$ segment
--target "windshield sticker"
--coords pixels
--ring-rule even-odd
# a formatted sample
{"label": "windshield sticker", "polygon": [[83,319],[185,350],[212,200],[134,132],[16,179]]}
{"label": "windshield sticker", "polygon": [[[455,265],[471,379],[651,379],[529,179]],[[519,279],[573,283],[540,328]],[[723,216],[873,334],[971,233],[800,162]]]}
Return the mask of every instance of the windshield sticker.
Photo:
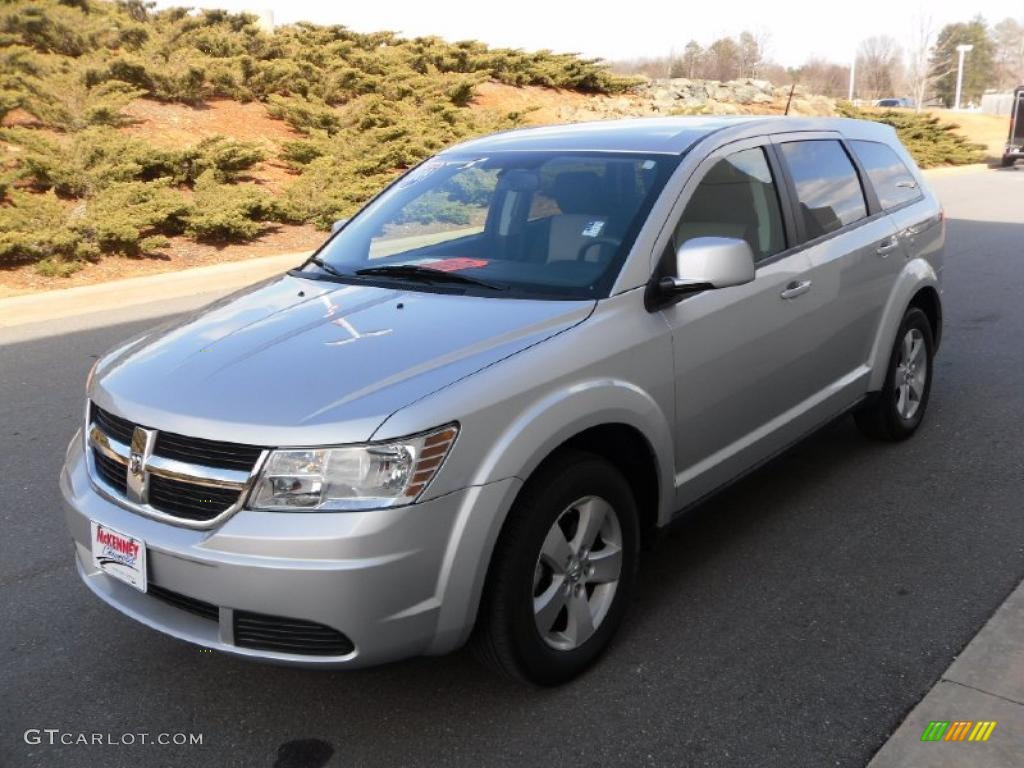
{"label": "windshield sticker", "polygon": [[594,238],[599,237],[606,222],[602,220],[589,221],[581,232],[582,236]]}
{"label": "windshield sticker", "polygon": [[469,269],[479,268],[487,266],[490,261],[483,259],[479,259],[464,257],[454,257],[435,261],[425,262],[423,265],[435,270],[447,272],[454,272]]}

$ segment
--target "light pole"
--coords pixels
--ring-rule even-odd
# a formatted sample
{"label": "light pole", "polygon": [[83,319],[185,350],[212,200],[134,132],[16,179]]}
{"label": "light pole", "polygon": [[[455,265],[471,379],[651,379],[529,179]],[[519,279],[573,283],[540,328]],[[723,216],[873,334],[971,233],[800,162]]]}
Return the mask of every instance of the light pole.
{"label": "light pole", "polygon": [[851,103],[854,97],[855,81],[856,60],[857,56],[855,54],[851,62],[849,84],[848,99]]}
{"label": "light pole", "polygon": [[959,112],[960,108],[963,75],[965,54],[973,49],[973,45],[969,44],[963,44],[955,46],[959,56],[955,96],[955,105],[954,110]]}

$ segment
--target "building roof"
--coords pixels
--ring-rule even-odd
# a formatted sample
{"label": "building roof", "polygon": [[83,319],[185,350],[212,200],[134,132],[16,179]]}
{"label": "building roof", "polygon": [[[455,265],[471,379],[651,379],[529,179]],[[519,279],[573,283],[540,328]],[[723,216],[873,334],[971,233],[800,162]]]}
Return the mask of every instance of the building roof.
{"label": "building roof", "polygon": [[848,136],[883,139],[891,135],[891,128],[874,122],[841,118],[817,118],[774,116],[712,116],[708,117],[665,117],[610,120],[519,129],[470,140],[451,147],[448,153],[541,150],[580,150],[682,154],[698,141],[712,133],[727,132],[738,139],[748,136],[795,131],[840,131]]}

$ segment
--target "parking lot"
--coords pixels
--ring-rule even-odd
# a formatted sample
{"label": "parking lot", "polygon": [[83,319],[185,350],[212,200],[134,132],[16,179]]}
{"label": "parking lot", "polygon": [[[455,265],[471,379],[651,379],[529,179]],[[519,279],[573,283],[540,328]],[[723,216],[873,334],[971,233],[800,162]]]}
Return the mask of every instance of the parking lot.
{"label": "parking lot", "polygon": [[[700,508],[667,535],[642,563],[637,602],[608,656],[582,679],[556,690],[533,690],[489,675],[466,652],[357,672],[322,672],[258,665],[198,649],[143,628],[102,604],[78,582],[56,482],[67,442],[82,418],[84,378],[96,355],[154,322],[119,323],[79,332],[74,318],[53,323],[48,336],[17,342],[13,331],[0,331],[0,605],[0,766],[195,766],[518,765],[863,766],[1024,575],[1024,527],[1021,523],[1024,413],[1024,168],[937,176],[932,183],[945,205],[948,229],[944,334],[928,416],[920,433],[906,445],[881,445],[865,441],[849,419],[841,420]],[[27,728],[82,733],[202,733],[202,745],[30,745],[22,737]]]}

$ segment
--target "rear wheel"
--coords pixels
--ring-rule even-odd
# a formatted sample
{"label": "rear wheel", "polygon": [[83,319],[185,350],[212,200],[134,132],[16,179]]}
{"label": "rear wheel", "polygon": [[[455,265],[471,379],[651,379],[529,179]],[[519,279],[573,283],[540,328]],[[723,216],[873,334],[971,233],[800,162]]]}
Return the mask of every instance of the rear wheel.
{"label": "rear wheel", "polygon": [[544,686],[562,683],[581,673],[599,657],[621,622],[632,589],[637,561],[638,528],[635,504],[627,481],[611,463],[589,453],[571,452],[558,457],[547,464],[527,483],[513,508],[495,550],[475,632],[474,647],[480,660],[506,674]]}
{"label": "rear wheel", "polygon": [[933,366],[934,342],[931,326],[924,312],[912,306],[905,315],[898,332],[882,391],[868,403],[855,413],[856,422],[863,432],[873,438],[895,441],[906,439],[914,433],[923,419],[929,398]]}
{"label": "rear wheel", "polygon": [[1001,166],[1005,168],[1010,167],[1014,165],[1016,161],[1016,157],[1011,155],[1004,155],[1001,160]]}

